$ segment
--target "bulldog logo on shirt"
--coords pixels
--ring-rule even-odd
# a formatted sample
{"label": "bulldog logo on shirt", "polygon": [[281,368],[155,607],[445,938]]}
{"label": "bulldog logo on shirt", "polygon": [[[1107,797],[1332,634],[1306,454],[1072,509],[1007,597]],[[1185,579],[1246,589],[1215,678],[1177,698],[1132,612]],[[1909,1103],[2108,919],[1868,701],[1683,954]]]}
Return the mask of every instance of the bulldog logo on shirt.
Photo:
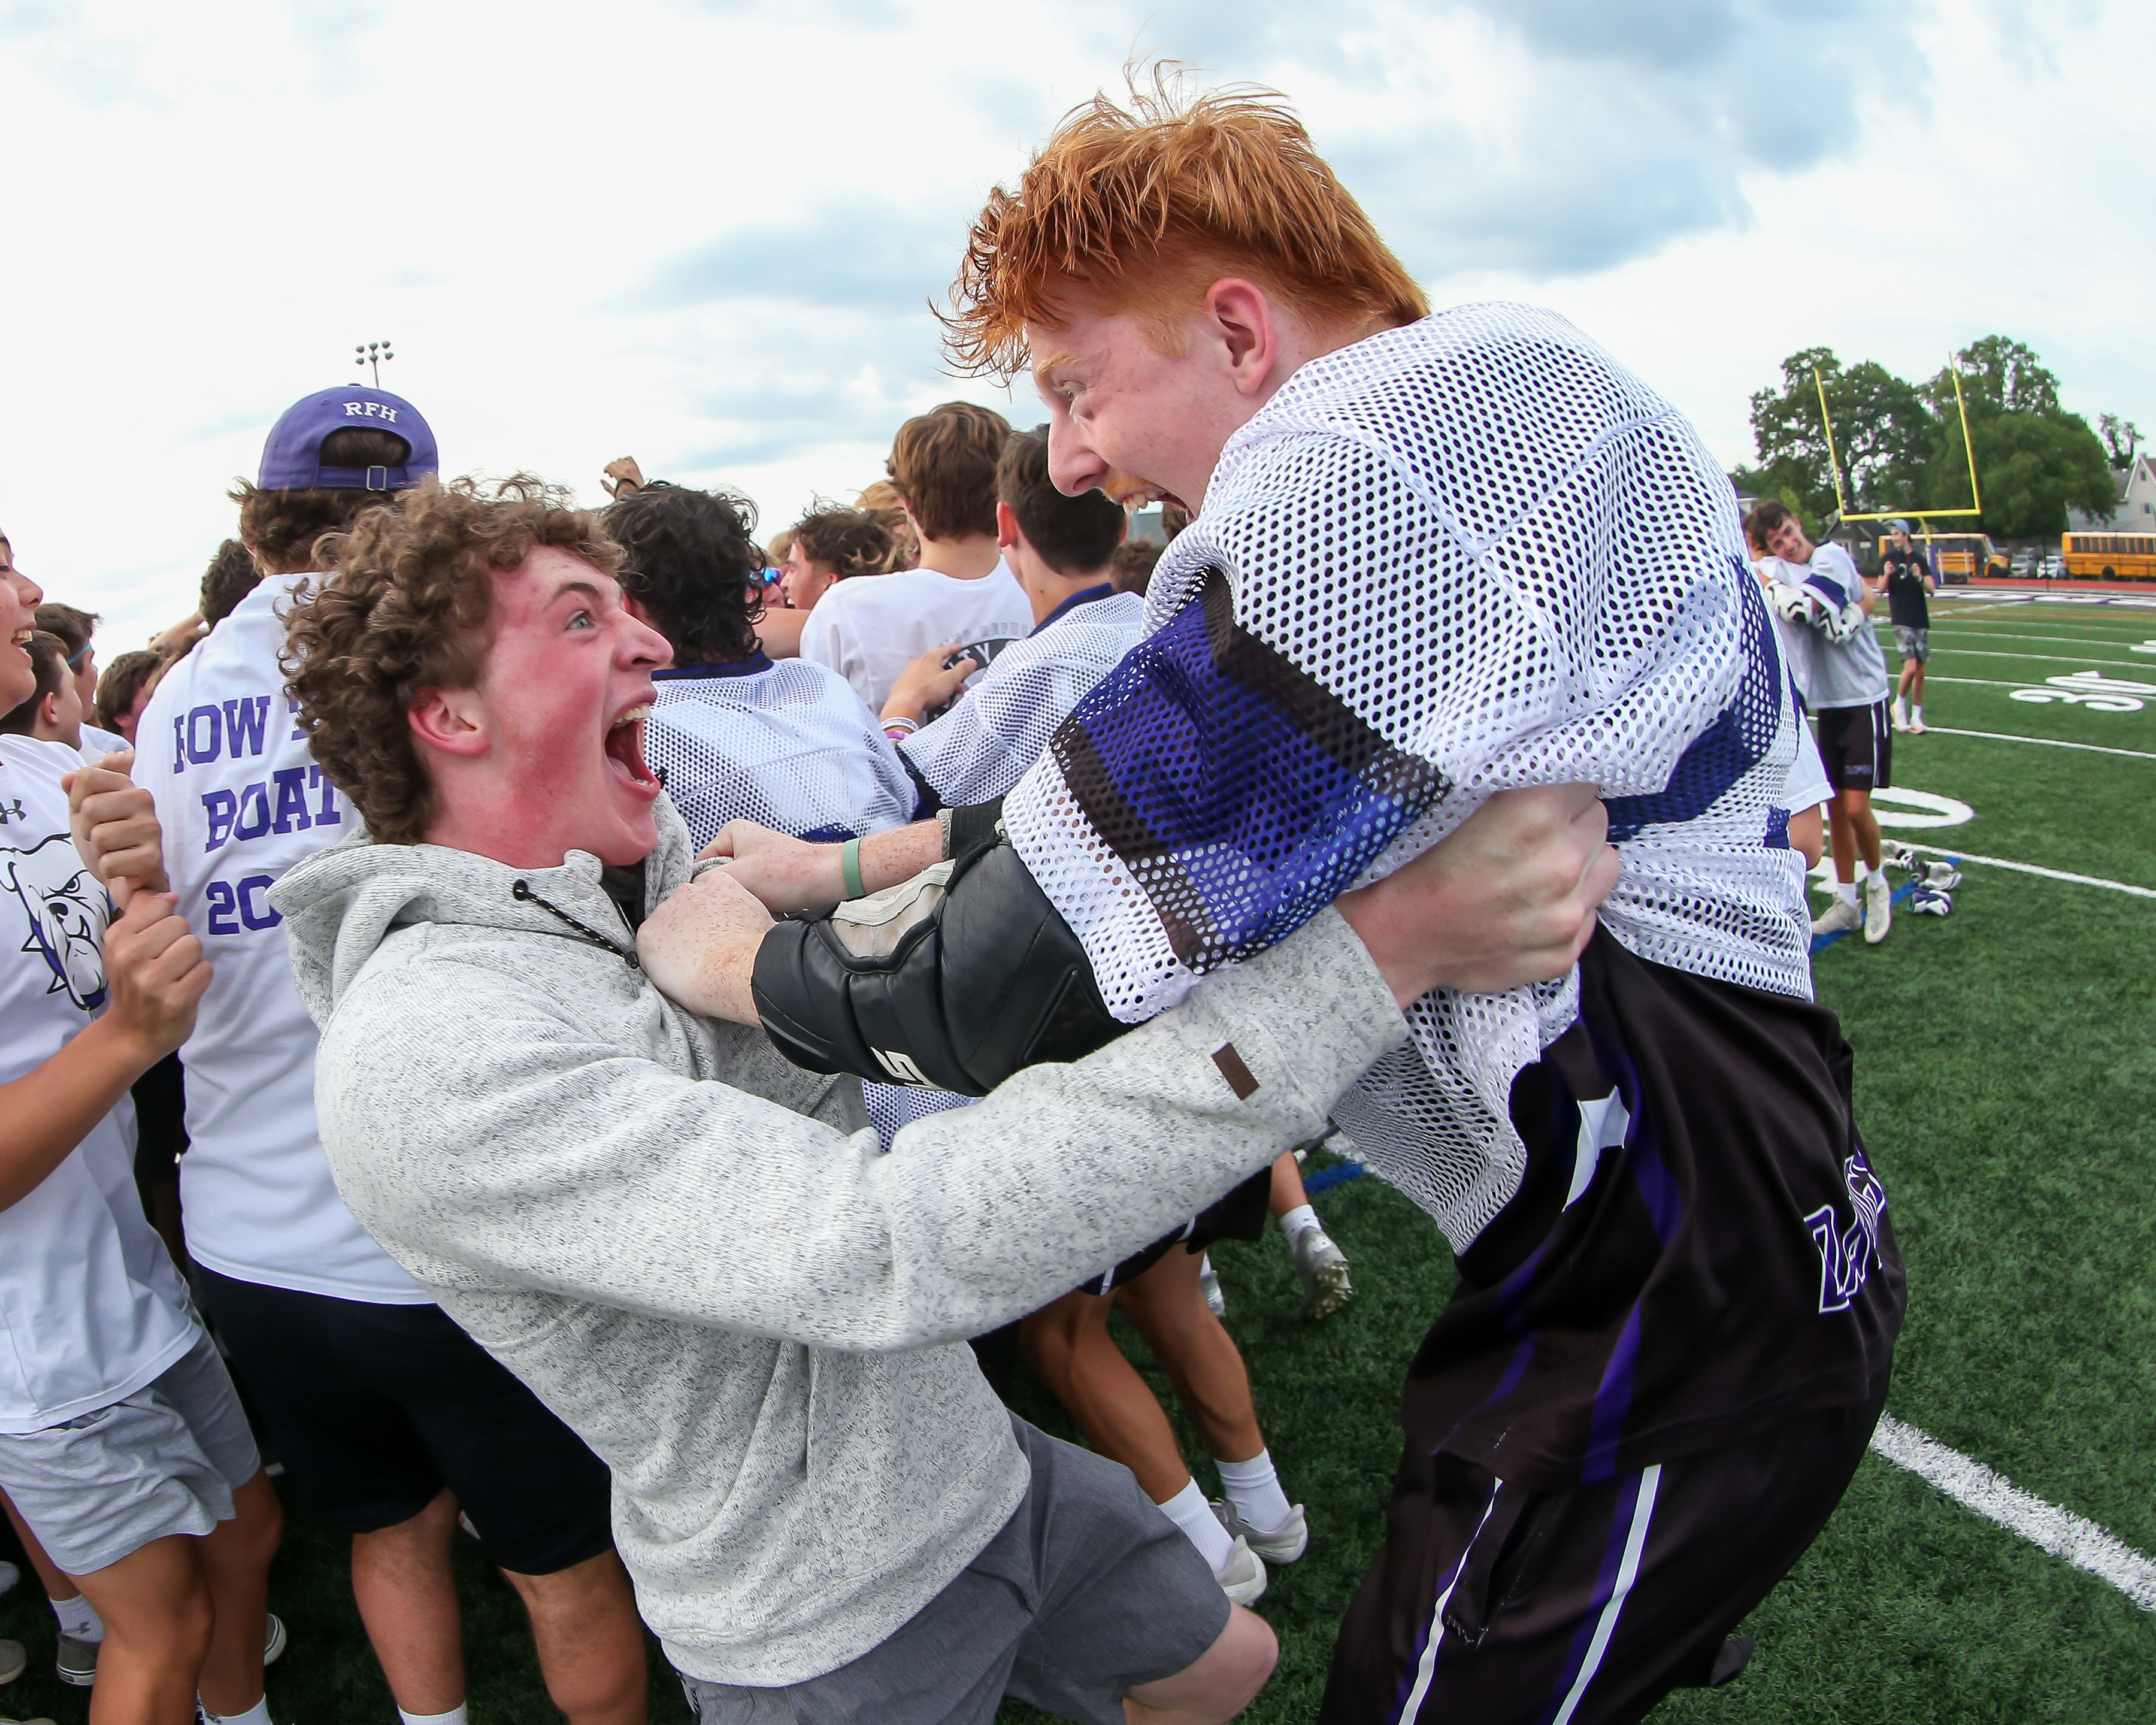
{"label": "bulldog logo on shirt", "polygon": [[107,917],[107,897],[102,884],[82,864],[68,835],[54,834],[28,850],[0,850],[0,880],[20,904],[28,922],[28,937],[18,950],[41,954],[54,974],[47,993],[65,991],[75,1005],[90,1011],[105,1004],[107,984],[100,941]]}

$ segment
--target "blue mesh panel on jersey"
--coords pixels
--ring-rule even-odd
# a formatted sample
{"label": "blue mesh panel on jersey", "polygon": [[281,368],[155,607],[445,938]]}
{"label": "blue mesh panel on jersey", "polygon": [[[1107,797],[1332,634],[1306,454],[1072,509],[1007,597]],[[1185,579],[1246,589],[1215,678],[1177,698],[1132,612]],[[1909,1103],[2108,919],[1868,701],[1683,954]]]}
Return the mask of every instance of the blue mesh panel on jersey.
{"label": "blue mesh panel on jersey", "polygon": [[1082,700],[1050,745],[1067,786],[1090,822],[1148,894],[1180,962],[1199,973],[1276,944],[1336,897],[1411,823],[1451,789],[1438,768],[1392,747],[1332,692],[1237,624],[1226,578],[1216,567],[1203,576],[1199,603],[1187,605]]}
{"label": "blue mesh panel on jersey", "polygon": [[[1773,623],[1757,583],[1746,575],[1738,583],[1748,641],[1743,674],[1727,706],[1681,755],[1665,788],[1658,793],[1606,799],[1609,842],[1616,845],[1635,838],[1645,827],[1695,820],[1707,812],[1768,754],[1775,743],[1782,721],[1782,688],[1786,676]],[[1782,845],[1786,849],[1786,816]]]}

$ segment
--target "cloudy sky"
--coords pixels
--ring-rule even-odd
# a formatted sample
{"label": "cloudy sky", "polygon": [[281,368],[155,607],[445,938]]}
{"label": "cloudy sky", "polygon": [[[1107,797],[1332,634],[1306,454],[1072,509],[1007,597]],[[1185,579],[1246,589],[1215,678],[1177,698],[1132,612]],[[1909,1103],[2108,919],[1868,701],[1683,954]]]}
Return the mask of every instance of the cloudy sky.
{"label": "cloudy sky", "polygon": [[954,394],[1009,405],[998,390],[943,377],[927,300],[947,284],[968,218],[1070,106],[1154,54],[1282,90],[1438,305],[1502,295],[1557,305],[1677,401],[1727,462],[1750,456],[1746,400],[1789,352],[1816,342],[1924,376],[1955,346],[1994,331],[2029,341],[2061,374],[2071,408],[2125,413],[2156,432],[2155,242],[2143,182],[2156,156],[2156,9],[2127,0],[610,0],[607,6],[439,0],[0,0],[5,321],[0,321],[0,527],[51,593],[105,612],[107,655],[189,609],[200,570],[233,520],[223,488],[255,468],[266,427],[298,395],[352,378],[355,341],[394,339],[383,382],[423,407],[454,470],[536,470],[597,500],[603,463],[632,452],[651,474],[745,490],[776,529],[814,493],[847,494],[874,478],[897,421]]}

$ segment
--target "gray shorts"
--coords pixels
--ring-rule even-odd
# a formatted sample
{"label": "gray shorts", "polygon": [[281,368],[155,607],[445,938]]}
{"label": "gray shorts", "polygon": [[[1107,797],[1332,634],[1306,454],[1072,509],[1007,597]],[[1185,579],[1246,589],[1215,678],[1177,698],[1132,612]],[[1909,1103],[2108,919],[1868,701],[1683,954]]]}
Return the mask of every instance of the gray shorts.
{"label": "gray shorts", "polygon": [[36,1432],[0,1435],[0,1484],[57,1564],[70,1575],[93,1574],[165,1536],[205,1534],[234,1515],[233,1492],[260,1470],[259,1454],[228,1372],[207,1334],[199,1334],[193,1348],[151,1383],[115,1404]]}
{"label": "gray shorts", "polygon": [[988,1725],[1006,1694],[1083,1725],[1123,1725],[1122,1697],[1131,1687],[1170,1676],[1191,1666],[1225,1630],[1230,1608],[1219,1585],[1188,1539],[1142,1492],[1127,1468],[1052,1438],[1014,1417],[1014,1430],[1032,1469],[1029,1491],[1011,1519],[964,1571],[880,1646],[835,1671],[793,1686],[761,1690],[683,1679],[685,1697],[701,1725]]}
{"label": "gray shorts", "polygon": [[1929,655],[1928,628],[1895,624],[1893,629],[1898,654],[1904,660],[1912,660],[1919,664],[1928,664]]}

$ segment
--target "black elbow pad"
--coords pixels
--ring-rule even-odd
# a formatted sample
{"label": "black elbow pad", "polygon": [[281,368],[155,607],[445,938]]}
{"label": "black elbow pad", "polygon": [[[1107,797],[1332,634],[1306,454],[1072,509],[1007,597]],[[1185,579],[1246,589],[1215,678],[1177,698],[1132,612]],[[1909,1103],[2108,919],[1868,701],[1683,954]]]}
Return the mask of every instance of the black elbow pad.
{"label": "black elbow pad", "polygon": [[888,892],[780,922],[762,943],[753,972],[753,993],[767,1036],[792,1060],[811,1070],[983,1096],[1025,1065],[1075,1060],[1130,1029],[1106,1012],[1081,946],[1005,840],[937,865]]}

